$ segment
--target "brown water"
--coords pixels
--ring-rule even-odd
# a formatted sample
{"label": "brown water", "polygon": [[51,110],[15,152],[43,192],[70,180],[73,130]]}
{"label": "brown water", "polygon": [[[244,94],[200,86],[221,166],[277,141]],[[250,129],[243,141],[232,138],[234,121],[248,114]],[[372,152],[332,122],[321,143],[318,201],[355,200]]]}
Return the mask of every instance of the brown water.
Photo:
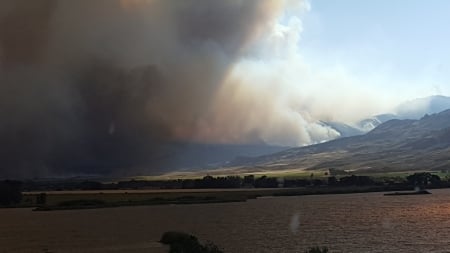
{"label": "brown water", "polygon": [[179,230],[189,232],[205,240],[210,240],[224,249],[225,253],[244,252],[303,252],[308,247],[317,245],[326,246],[333,252],[450,252],[450,190],[433,190],[431,195],[399,196],[383,196],[379,193],[264,198],[241,203],[232,203],[197,205],[151,206],[43,212],[33,212],[29,209],[0,209],[0,252],[87,252],[168,252],[157,242],[164,231]]}

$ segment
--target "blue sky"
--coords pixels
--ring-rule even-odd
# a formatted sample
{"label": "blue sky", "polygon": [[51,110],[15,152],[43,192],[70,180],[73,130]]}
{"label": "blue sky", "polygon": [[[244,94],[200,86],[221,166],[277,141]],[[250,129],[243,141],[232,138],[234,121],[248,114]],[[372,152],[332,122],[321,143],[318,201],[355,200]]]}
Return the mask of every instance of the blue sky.
{"label": "blue sky", "polygon": [[[352,75],[357,76],[362,80],[372,79],[369,84],[362,81],[361,85],[377,85],[376,88],[387,93],[395,93],[402,92],[402,98],[410,98],[436,94],[450,95],[449,85],[450,77],[450,33],[449,29],[450,19],[450,1],[423,1],[389,0],[369,1],[347,0],[336,1],[324,0],[310,0],[311,10],[302,16],[303,28],[302,37],[299,46],[301,53],[309,63],[320,67],[338,65],[343,67]],[[373,79],[380,80],[373,83]]]}

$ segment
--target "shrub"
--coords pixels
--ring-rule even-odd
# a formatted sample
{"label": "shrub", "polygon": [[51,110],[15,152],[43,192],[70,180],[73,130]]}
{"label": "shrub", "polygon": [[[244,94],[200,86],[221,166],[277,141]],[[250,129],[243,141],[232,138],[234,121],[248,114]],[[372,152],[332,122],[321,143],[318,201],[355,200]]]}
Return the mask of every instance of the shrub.
{"label": "shrub", "polygon": [[210,242],[208,242],[204,245],[201,244],[195,236],[188,234],[174,231],[170,231],[163,234],[160,243],[166,244],[170,246],[170,253],[223,253],[217,246]]}
{"label": "shrub", "polygon": [[328,248],[326,247],[321,247],[321,248],[317,246],[315,247],[310,248],[306,251],[304,252],[307,253],[328,253]]}

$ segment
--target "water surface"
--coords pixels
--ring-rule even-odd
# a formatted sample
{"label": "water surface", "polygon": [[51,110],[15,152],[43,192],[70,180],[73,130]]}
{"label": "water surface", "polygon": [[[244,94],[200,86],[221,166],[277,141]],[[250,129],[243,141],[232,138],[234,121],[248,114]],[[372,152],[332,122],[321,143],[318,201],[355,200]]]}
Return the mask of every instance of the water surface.
{"label": "water surface", "polygon": [[164,231],[177,230],[189,232],[204,240],[210,240],[221,247],[226,253],[243,252],[303,252],[306,248],[317,245],[326,246],[333,252],[450,252],[450,190],[432,190],[433,195],[397,196],[387,197],[380,193],[263,198],[240,203],[124,207],[87,210],[77,210],[42,212],[34,212],[29,209],[0,209],[0,252],[71,252],[78,253],[100,252],[168,252],[157,242]]}

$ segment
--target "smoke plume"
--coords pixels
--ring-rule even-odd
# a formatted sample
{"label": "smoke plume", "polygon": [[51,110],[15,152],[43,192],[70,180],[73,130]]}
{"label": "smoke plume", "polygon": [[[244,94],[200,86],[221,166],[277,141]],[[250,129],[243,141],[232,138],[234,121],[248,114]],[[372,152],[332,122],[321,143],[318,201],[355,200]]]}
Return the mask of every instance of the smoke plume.
{"label": "smoke plume", "polygon": [[[297,45],[302,27],[297,14],[308,10],[308,2],[284,0],[231,0],[227,1],[195,0],[98,0],[84,1],[62,0],[7,0],[0,2],[0,105],[1,173],[7,176],[35,176],[66,173],[108,173],[113,169],[129,169],[135,167],[145,167],[150,170],[162,166],[157,162],[166,154],[171,143],[197,142],[210,143],[264,143],[287,145],[305,145],[338,137],[337,132],[318,123],[331,115],[323,115],[318,102],[308,95],[312,91],[287,92],[286,88],[294,84],[292,74],[282,67],[298,56]],[[308,75],[303,65],[290,71]],[[291,17],[282,26],[280,17]],[[266,64],[272,56],[275,64]]]}

